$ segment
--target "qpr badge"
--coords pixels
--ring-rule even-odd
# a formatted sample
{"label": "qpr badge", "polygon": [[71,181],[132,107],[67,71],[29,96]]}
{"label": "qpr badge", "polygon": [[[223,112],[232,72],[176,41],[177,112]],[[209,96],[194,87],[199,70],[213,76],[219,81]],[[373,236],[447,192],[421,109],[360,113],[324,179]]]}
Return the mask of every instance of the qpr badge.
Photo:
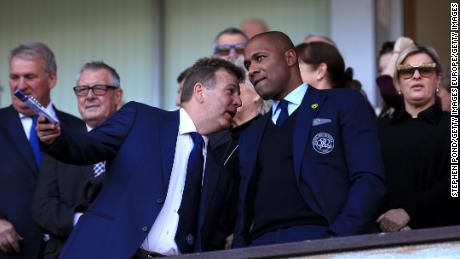
{"label": "qpr badge", "polygon": [[329,133],[321,132],[315,135],[312,141],[312,145],[315,150],[316,151],[321,154],[327,154],[331,152],[333,150],[334,146],[334,139]]}

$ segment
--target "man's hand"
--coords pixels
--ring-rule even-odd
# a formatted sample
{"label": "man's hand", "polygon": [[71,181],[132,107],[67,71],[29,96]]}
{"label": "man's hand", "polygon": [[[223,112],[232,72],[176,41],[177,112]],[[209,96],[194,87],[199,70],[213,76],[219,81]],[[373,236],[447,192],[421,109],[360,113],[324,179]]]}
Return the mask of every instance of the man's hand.
{"label": "man's hand", "polygon": [[40,116],[38,119],[37,128],[36,126],[37,134],[37,135],[42,143],[44,143],[48,145],[52,144],[55,140],[60,134],[61,130],[60,129],[60,125],[49,122],[44,116]]}
{"label": "man's hand", "polygon": [[409,220],[410,222],[410,217],[407,212],[404,209],[400,208],[398,209],[393,209],[389,210],[383,214],[377,219],[377,223],[379,223],[379,226],[382,231],[387,232],[395,232],[397,231],[410,229],[408,226]]}
{"label": "man's hand", "polygon": [[9,221],[2,219],[0,219],[0,251],[7,253],[15,252],[18,253],[20,252],[20,246],[19,242],[23,240],[23,238],[16,232],[14,227]]}

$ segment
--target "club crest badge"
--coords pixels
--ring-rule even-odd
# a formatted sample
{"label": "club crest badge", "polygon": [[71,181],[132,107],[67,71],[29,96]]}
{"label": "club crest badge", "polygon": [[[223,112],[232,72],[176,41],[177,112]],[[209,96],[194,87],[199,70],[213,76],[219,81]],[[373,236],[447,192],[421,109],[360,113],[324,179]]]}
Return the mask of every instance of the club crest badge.
{"label": "club crest badge", "polygon": [[334,139],[329,133],[321,132],[315,135],[312,141],[312,145],[315,151],[321,154],[327,154],[331,152],[333,150],[334,146]]}

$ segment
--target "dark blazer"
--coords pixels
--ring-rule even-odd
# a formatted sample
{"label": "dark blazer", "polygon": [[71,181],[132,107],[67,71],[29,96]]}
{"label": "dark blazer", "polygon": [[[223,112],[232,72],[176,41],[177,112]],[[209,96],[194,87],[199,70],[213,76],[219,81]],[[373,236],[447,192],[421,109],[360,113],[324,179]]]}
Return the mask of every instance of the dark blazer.
{"label": "dark blazer", "polygon": [[[99,161],[111,161],[111,168],[106,174],[104,180],[104,186],[95,200],[86,211],[75,227],[61,253],[61,258],[131,258],[142,244],[162,207],[167,194],[170,174],[173,166],[175,147],[179,126],[179,111],[170,112],[131,101],[122,108],[100,126],[89,133],[72,132],[62,127],[62,133],[51,146],[45,147],[48,153],[68,163],[93,164]],[[212,155],[207,160],[204,182],[220,183],[218,175],[209,173],[217,165],[212,165]],[[208,184],[204,185],[203,189],[202,202],[208,199],[207,193]],[[198,238],[206,242],[207,238]]]}
{"label": "dark blazer", "polygon": [[[0,109],[0,218],[6,219],[12,223],[16,230],[24,239],[21,243],[21,252],[19,256],[13,255],[8,255],[0,253],[0,258],[37,258],[41,244],[43,239],[43,235],[38,226],[33,220],[30,212],[32,204],[33,195],[39,171],[35,164],[32,150],[25,134],[18,114],[12,106]],[[79,119],[73,116],[59,111],[55,109],[58,118],[63,126],[68,127],[80,127],[85,124]]]}
{"label": "dark blazer", "polygon": [[[299,190],[309,207],[328,221],[330,233],[341,236],[365,233],[375,228],[376,215],[385,191],[383,180],[383,169],[380,152],[375,121],[367,102],[359,92],[348,89],[318,90],[309,86],[300,107],[296,110],[297,114],[293,136],[293,154],[294,170]],[[256,179],[256,170],[258,149],[266,126],[272,118],[270,111],[259,120],[253,122],[247,131],[243,132],[240,139],[240,171],[241,177],[240,192],[234,246],[239,247],[248,245],[249,239],[249,229],[252,223],[252,212]],[[313,146],[313,140],[324,136],[333,141],[333,148],[326,148],[322,150],[320,145]]]}
{"label": "dark blazer", "polygon": [[40,174],[38,178],[32,208],[32,215],[34,219],[46,233],[50,234],[50,239],[46,244],[44,251],[43,258],[48,259],[57,258],[64,243],[70,234],[73,228],[73,221],[74,213],[78,212],[82,212],[88,207],[92,197],[97,191],[102,185],[102,175],[94,179],[92,166],[80,166],[65,164],[56,160],[48,155],[44,154],[41,165]]}

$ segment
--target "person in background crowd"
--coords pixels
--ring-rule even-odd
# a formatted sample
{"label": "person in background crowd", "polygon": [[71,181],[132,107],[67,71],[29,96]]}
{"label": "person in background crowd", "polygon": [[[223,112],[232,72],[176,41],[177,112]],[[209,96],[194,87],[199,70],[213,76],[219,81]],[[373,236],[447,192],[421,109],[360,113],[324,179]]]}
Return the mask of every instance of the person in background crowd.
{"label": "person in background crowd", "polygon": [[342,56],[336,47],[330,44],[322,42],[313,42],[309,43],[303,43],[296,46],[296,52],[299,60],[299,64],[302,80],[304,82],[318,89],[345,88],[353,88],[361,91],[361,85],[359,81],[353,79],[353,70],[349,67],[345,69],[345,64]]}
{"label": "person in background crowd", "polygon": [[379,75],[376,80],[381,96],[385,103],[383,108],[378,117],[380,119],[386,117],[391,117],[395,111],[400,109],[402,104],[402,100],[400,95],[397,91],[394,85],[393,81],[393,76],[396,69],[395,65],[398,55],[405,49],[411,47],[415,45],[412,39],[405,37],[399,37],[396,42],[386,42],[383,44],[379,53],[378,64],[378,69]]}
{"label": "person in background crowd", "polygon": [[243,21],[240,26],[241,29],[248,38],[251,38],[257,34],[265,32],[269,30],[267,23],[264,20],[260,19],[254,18],[252,19],[248,19]]}

